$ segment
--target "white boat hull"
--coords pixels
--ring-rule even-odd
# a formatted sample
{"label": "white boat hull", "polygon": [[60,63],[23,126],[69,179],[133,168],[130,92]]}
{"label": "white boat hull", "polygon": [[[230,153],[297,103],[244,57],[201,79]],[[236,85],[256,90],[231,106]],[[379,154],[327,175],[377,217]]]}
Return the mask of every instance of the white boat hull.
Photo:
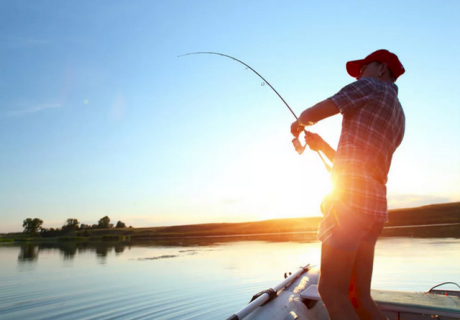
{"label": "white boat hull", "polygon": [[[277,297],[264,305],[259,307],[244,318],[246,320],[324,320],[329,319],[327,312],[317,292],[317,286],[319,278],[319,271],[316,267],[302,274],[284,289],[279,291]],[[417,319],[440,319],[447,320],[460,319],[460,298],[457,296],[448,296],[436,294],[416,293],[374,290],[372,293],[374,299],[385,314],[390,319],[419,320]],[[240,317],[230,318],[242,320]]]}

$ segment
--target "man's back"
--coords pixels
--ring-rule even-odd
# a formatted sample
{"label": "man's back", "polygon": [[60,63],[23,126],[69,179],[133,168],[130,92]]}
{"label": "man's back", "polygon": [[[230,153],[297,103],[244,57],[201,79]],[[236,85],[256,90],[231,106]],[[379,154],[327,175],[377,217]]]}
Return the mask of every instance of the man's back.
{"label": "man's back", "polygon": [[387,220],[386,187],[387,178],[393,154],[396,149],[400,144],[404,135],[405,125],[405,116],[397,95],[398,90],[395,84],[371,78],[363,78],[345,87],[330,99],[335,103],[343,116],[341,136],[335,157],[332,178],[336,195],[349,205],[365,214],[377,215],[382,220]]}

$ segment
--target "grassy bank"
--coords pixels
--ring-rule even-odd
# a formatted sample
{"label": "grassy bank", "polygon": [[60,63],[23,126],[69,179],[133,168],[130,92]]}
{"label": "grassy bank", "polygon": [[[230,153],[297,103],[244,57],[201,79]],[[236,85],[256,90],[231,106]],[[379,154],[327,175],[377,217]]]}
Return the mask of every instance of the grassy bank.
{"label": "grassy bank", "polygon": [[[205,237],[214,236],[233,236],[255,234],[263,234],[305,232],[313,232],[317,230],[322,217],[311,217],[307,218],[294,218],[238,223],[222,223],[187,225],[145,228],[93,229],[85,231],[75,231],[57,238],[26,237],[21,233],[0,235],[0,242],[23,241],[73,241],[82,242],[105,241],[148,241],[166,238]],[[382,236],[448,237],[460,237],[460,202],[455,203],[437,204],[413,208],[389,210],[389,222]],[[424,225],[423,227],[413,225]]]}

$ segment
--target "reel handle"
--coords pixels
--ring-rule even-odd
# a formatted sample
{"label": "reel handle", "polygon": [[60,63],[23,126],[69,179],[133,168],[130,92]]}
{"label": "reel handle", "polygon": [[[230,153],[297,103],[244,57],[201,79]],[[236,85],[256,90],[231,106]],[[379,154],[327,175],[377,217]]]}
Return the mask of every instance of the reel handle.
{"label": "reel handle", "polygon": [[306,143],[303,147],[298,137],[295,137],[292,141],[293,144],[295,149],[299,154],[300,156],[303,153],[307,145]]}

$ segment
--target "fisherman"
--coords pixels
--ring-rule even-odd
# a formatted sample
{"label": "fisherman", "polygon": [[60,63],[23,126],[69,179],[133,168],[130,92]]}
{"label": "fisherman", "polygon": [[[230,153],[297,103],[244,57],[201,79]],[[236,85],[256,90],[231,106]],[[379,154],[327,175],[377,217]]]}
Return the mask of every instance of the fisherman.
{"label": "fisherman", "polygon": [[331,178],[334,190],[322,201],[321,209],[324,216],[319,228],[318,238],[322,242],[321,255],[321,273],[318,290],[331,320],[342,319],[387,319],[370,296],[375,244],[388,218],[386,191],[387,178],[393,154],[402,141],[405,128],[405,116],[398,98],[398,89],[394,82],[406,71],[396,55],[386,50],[377,50],[364,59],[346,62],[347,73],[358,80],[341,89],[337,94],[305,110],[291,126],[291,132],[296,138],[308,126],[339,113],[343,116],[340,140],[336,151],[317,134],[306,132],[305,141],[313,151],[322,151],[333,164]]}

